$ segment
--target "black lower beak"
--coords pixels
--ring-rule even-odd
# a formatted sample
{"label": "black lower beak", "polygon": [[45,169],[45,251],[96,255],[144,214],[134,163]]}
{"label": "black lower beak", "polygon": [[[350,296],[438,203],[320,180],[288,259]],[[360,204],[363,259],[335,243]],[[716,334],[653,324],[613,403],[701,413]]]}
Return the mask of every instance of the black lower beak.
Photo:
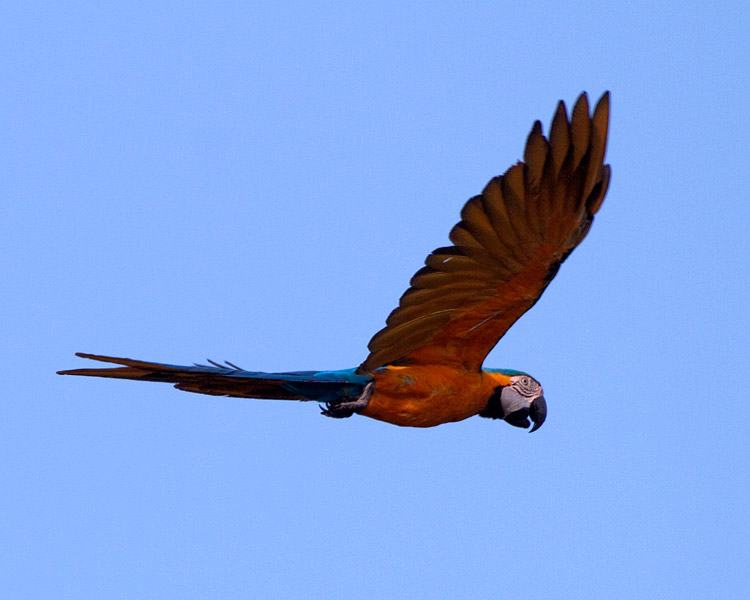
{"label": "black lower beak", "polygon": [[530,431],[533,432],[540,428],[547,416],[547,407],[546,402],[543,396],[540,396],[531,402],[529,409],[529,416],[534,424]]}

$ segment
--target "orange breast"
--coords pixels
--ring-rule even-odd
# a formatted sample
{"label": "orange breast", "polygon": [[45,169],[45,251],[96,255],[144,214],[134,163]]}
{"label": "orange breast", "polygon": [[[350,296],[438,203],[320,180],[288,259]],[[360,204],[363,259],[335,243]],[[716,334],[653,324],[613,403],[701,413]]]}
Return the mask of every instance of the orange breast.
{"label": "orange breast", "polygon": [[475,415],[485,408],[494,387],[493,383],[480,373],[445,365],[399,367],[389,366],[375,370],[372,374],[375,379],[375,389],[367,407],[361,414],[376,419],[402,426],[429,427],[449,422],[459,421]]}

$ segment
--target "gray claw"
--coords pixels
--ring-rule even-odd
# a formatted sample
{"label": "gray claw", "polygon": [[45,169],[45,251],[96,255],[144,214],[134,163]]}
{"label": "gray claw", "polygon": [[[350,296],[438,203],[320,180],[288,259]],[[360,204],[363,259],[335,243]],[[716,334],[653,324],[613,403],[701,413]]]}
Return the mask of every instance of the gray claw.
{"label": "gray claw", "polygon": [[366,408],[372,395],[375,383],[371,382],[366,385],[358,398],[352,401],[339,402],[335,403],[325,402],[325,408],[321,408],[321,414],[331,418],[347,418],[351,416],[356,412],[360,412]]}

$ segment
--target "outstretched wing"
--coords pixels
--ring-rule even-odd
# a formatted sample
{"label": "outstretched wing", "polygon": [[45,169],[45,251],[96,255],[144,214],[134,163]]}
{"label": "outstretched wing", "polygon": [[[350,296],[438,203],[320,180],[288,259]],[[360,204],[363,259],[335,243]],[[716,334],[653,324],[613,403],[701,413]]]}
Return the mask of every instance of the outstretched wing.
{"label": "outstretched wing", "polygon": [[368,372],[385,365],[437,364],[458,363],[471,370],[480,369],[485,357],[515,321],[537,301],[565,259],[584,238],[604,198],[610,178],[610,165],[604,165],[609,115],[609,92],[601,97],[590,117],[587,95],[583,93],[576,102],[569,121],[564,102],[559,103],[548,138],[543,137],[541,123],[537,120],[528,136],[523,161],[514,165],[501,176],[492,179],[481,194],[469,200],[461,212],[461,220],[449,234],[454,246],[439,248],[426,257],[426,266],[414,275],[398,306],[387,319],[386,326],[373,337],[369,344],[370,353],[359,372]]}

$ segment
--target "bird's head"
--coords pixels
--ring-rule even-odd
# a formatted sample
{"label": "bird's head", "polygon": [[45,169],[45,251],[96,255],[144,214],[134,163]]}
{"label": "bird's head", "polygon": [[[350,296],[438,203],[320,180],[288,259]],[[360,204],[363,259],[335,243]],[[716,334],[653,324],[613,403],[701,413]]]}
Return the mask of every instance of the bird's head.
{"label": "bird's head", "polygon": [[537,430],[545,421],[547,413],[547,408],[541,385],[531,376],[523,372],[496,369],[498,370],[485,370],[486,375],[491,378],[494,388],[486,407],[479,415],[487,418],[502,419],[515,427],[529,428],[530,424],[529,419],[534,423],[529,432]]}

